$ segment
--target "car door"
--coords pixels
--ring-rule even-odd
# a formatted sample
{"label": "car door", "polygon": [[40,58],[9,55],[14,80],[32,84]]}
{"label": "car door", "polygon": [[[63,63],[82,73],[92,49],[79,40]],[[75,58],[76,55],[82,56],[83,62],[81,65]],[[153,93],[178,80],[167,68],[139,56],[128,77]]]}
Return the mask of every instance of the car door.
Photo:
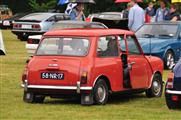
{"label": "car door", "polygon": [[109,79],[111,86],[112,90],[114,91],[118,91],[122,90],[123,86],[122,85],[122,64],[119,53],[117,37],[115,36],[104,36],[100,37],[97,43],[97,48],[96,52],[97,56],[95,60],[95,70],[94,70],[96,77],[100,75],[104,75]]}
{"label": "car door", "polygon": [[128,56],[128,66],[130,66],[130,76],[131,84],[133,89],[146,88],[148,87],[148,71],[150,68],[148,62],[144,56],[141,50],[141,49],[138,44],[136,37],[133,35],[126,35],[125,37],[127,46]]}

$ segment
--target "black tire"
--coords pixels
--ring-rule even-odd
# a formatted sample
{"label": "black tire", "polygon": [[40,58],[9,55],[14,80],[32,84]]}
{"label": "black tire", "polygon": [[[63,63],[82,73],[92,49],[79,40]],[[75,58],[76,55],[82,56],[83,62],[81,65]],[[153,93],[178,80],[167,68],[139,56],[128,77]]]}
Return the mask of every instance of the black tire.
{"label": "black tire", "polygon": [[171,50],[168,50],[165,55],[164,61],[164,65],[165,69],[167,69],[171,70],[173,67],[175,63],[174,54]]}
{"label": "black tire", "polygon": [[108,99],[108,88],[106,83],[103,79],[99,79],[96,83],[93,90],[93,95],[95,104],[102,105],[106,104],[106,103]]}
{"label": "black tire", "polygon": [[147,89],[146,92],[146,96],[150,98],[151,97],[161,97],[163,89],[163,83],[162,78],[160,74],[155,74],[153,77],[151,88]]}
{"label": "black tire", "polygon": [[45,98],[45,96],[39,95],[35,95],[34,93],[30,92],[28,92],[24,91],[23,100],[24,102],[31,103],[43,103],[43,102]]}
{"label": "black tire", "polygon": [[171,100],[171,95],[166,93],[165,94],[165,98],[167,106],[169,109],[174,109],[178,108],[179,105],[178,102],[175,102]]}

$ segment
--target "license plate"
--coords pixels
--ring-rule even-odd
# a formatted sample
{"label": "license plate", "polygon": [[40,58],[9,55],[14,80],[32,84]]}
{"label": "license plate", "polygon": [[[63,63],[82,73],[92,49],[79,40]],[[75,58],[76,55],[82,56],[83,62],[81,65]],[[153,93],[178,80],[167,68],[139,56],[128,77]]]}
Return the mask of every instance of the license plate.
{"label": "license plate", "polygon": [[47,79],[60,80],[64,80],[64,74],[62,73],[54,73],[44,72],[42,73],[41,74],[41,79]]}
{"label": "license plate", "polygon": [[22,28],[27,29],[31,29],[33,27],[30,25],[22,25]]}

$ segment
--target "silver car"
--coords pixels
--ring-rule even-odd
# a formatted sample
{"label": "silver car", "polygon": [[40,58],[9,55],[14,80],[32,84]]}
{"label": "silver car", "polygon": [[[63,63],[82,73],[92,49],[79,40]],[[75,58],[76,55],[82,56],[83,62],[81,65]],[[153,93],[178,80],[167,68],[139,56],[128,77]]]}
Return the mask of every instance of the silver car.
{"label": "silver car", "polygon": [[69,20],[70,18],[69,16],[63,13],[32,13],[30,14],[29,14],[23,17],[18,20],[17,20],[14,22],[12,32],[17,35],[17,37],[21,40],[27,40],[29,35],[38,35],[42,34],[41,35],[49,30],[54,23],[58,21],[65,20]]}

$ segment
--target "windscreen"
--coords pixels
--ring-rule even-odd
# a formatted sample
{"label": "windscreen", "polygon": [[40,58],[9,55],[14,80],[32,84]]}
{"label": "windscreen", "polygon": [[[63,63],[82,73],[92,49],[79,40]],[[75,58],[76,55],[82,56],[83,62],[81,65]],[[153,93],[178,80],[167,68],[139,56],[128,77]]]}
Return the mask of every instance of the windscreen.
{"label": "windscreen", "polygon": [[169,38],[171,37],[175,37],[177,32],[178,26],[179,25],[173,24],[152,24],[148,25],[145,25],[140,28],[136,33],[137,37],[147,37],[149,36],[161,38],[164,37],[165,39],[165,37]]}
{"label": "windscreen", "polygon": [[36,55],[43,55],[43,56],[50,55],[54,55],[58,56],[56,55],[65,56],[83,56],[87,55],[89,46],[89,40],[86,38],[47,38],[43,39],[37,51]]}

